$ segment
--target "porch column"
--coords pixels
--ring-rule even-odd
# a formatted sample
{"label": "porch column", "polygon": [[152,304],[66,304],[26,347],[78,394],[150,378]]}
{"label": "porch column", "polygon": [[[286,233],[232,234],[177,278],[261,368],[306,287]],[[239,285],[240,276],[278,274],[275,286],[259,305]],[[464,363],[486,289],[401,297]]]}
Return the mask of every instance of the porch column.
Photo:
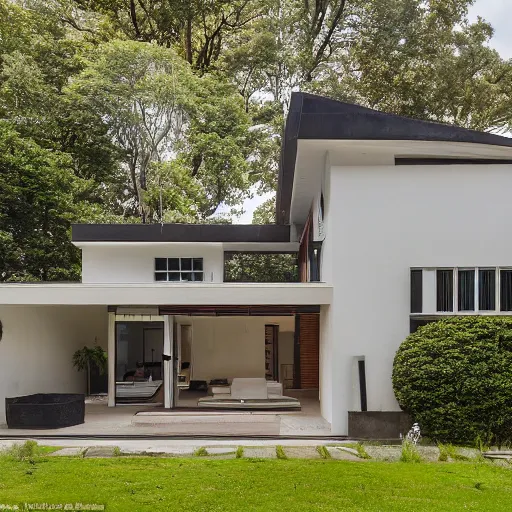
{"label": "porch column", "polygon": [[108,407],[115,407],[116,391],[116,380],[115,376],[116,366],[116,350],[115,327],[115,313],[109,311],[108,316],[108,349],[107,353],[108,357]]}
{"label": "porch column", "polygon": [[164,386],[164,407],[170,409],[174,402],[173,356],[174,358],[173,349],[174,345],[173,334],[173,326],[174,318],[171,314],[164,316],[164,342],[163,346],[164,366],[163,380]]}

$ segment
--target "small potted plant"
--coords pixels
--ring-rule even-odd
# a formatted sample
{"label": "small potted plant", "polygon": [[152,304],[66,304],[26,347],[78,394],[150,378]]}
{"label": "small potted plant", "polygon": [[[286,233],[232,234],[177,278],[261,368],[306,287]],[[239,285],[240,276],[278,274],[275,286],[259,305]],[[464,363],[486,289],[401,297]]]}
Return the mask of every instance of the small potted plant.
{"label": "small potted plant", "polygon": [[90,395],[91,373],[91,369],[94,365],[102,376],[107,370],[107,353],[103,348],[97,345],[97,340],[95,340],[95,345],[91,347],[84,346],[83,348],[76,351],[73,355],[73,366],[79,371],[87,371],[87,395]]}

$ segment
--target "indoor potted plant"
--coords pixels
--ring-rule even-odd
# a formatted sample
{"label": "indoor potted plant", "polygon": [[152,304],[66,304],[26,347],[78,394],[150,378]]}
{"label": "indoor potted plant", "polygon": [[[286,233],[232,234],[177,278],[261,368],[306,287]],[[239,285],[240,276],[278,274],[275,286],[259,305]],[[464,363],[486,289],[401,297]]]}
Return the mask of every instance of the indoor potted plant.
{"label": "indoor potted plant", "polygon": [[87,371],[87,395],[90,395],[91,377],[91,368],[95,365],[101,375],[105,374],[107,370],[107,353],[103,348],[97,345],[95,340],[95,345],[92,347],[85,346],[77,351],[73,354],[73,366],[79,371]]}

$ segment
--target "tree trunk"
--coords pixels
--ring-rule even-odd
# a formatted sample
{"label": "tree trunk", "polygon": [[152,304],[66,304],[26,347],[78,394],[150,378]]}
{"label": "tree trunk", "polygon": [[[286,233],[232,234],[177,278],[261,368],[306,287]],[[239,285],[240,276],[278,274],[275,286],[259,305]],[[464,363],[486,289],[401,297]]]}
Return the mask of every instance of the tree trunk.
{"label": "tree trunk", "polygon": [[186,60],[190,63],[188,64],[192,64],[193,55],[192,52],[192,19],[190,16],[187,20],[186,30],[185,35],[185,48]]}
{"label": "tree trunk", "polygon": [[89,396],[90,394],[90,375],[91,371],[90,362],[88,362],[87,365],[87,395],[85,396]]}

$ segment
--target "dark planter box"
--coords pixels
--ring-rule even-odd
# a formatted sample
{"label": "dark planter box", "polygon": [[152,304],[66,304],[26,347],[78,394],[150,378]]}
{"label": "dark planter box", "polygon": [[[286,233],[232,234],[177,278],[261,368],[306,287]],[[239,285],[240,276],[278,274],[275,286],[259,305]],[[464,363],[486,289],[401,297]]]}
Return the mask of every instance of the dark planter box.
{"label": "dark planter box", "polygon": [[19,397],[6,398],[6,420],[9,428],[41,428],[50,429],[66,427],[79,424],[84,423],[85,409],[85,394],[78,394],[41,393]]}
{"label": "dark planter box", "polygon": [[412,420],[405,412],[395,411],[384,411],[352,412],[348,412],[348,437],[355,438],[382,440],[400,439],[400,434],[404,435],[408,432],[412,425]]}

